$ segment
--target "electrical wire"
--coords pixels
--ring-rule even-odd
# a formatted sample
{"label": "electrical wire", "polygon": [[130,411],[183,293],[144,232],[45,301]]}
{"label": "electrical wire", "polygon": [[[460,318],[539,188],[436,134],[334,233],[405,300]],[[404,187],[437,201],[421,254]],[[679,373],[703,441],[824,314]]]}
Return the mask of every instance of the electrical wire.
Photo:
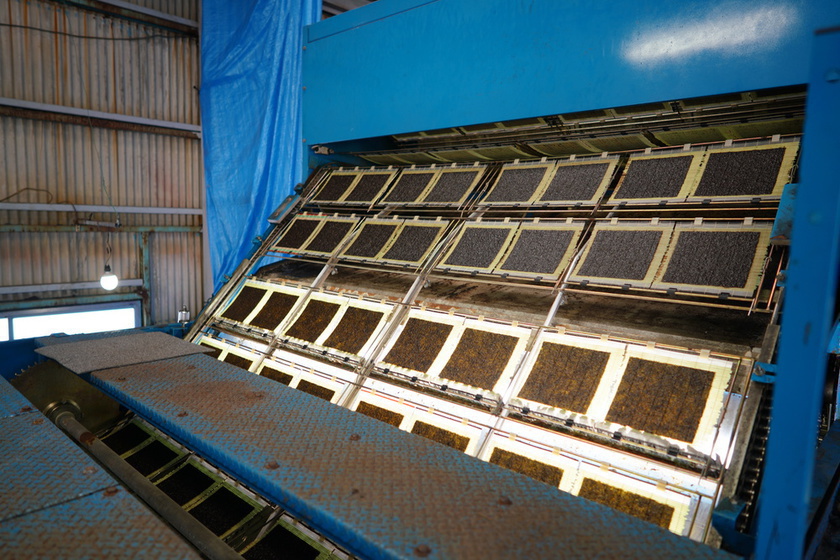
{"label": "electrical wire", "polygon": [[25,187],[1,199],[0,198],[0,203],[5,202],[18,195],[26,191],[32,191],[43,192],[47,194],[48,198],[47,202],[51,203],[53,198],[53,194],[49,190],[40,188]]}
{"label": "electrical wire", "polygon": [[42,32],[66,37],[91,40],[98,40],[118,42],[123,41],[143,41],[157,38],[172,39],[189,38],[182,35],[151,34],[139,37],[104,37],[98,36],[82,35],[60,31],[37,27],[24,25],[4,23],[0,23],[0,27],[4,27]]}

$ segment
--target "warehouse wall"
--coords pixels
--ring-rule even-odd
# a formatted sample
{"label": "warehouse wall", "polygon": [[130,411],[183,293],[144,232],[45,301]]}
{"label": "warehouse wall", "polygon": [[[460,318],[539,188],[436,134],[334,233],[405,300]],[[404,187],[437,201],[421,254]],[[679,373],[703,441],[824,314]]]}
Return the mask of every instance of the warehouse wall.
{"label": "warehouse wall", "polygon": [[[126,298],[143,299],[146,324],[174,321],[182,304],[196,314],[210,290],[209,263],[206,256],[204,188],[199,105],[200,64],[198,32],[199,0],[136,0],[136,9],[98,5],[113,13],[95,12],[68,2],[4,0],[0,3],[0,252],[0,312],[22,308]],[[113,271],[130,285],[119,287],[114,294],[79,284],[99,281],[106,259],[106,245],[110,241]]]}

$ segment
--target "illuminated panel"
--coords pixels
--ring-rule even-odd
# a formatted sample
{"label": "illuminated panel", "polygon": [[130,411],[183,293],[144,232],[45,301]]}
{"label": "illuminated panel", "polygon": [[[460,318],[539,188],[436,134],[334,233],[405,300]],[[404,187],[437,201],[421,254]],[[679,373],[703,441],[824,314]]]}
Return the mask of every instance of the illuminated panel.
{"label": "illuminated panel", "polygon": [[734,297],[752,297],[760,281],[760,276],[769,243],[771,226],[696,226],[682,225],[675,229],[674,236],[664,261],[663,271],[653,284],[653,288],[691,292],[719,294],[726,293]]}
{"label": "illuminated panel", "polygon": [[359,176],[359,172],[346,172],[334,171],[329,177],[324,185],[312,199],[315,202],[338,202],[344,195],[355,183]]}
{"label": "illuminated panel", "polygon": [[626,168],[625,173],[612,197],[612,201],[645,202],[657,202],[665,200],[684,200],[696,183],[704,152],[695,152],[650,156],[631,156]]}
{"label": "illuminated panel", "polygon": [[719,419],[724,407],[724,397],[735,364],[731,361],[692,354],[630,346],[626,354],[623,367],[610,385],[615,388],[612,400],[608,405],[604,402],[596,412],[591,406],[589,413],[595,416],[603,416],[606,422],[627,426],[636,431],[685,443],[706,454],[710,453],[719,429]]}
{"label": "illuminated panel", "polygon": [[559,486],[563,475],[563,469],[537,461],[500,448],[495,448],[490,457],[489,462],[520,473],[555,487]]}
{"label": "illuminated panel", "polygon": [[251,365],[253,364],[253,360],[249,358],[243,357],[229,352],[223,360],[225,362],[235,366],[246,370],[250,369]]}
{"label": "illuminated panel", "polygon": [[397,234],[396,238],[388,248],[380,260],[396,263],[409,264],[420,264],[430,252],[442,234],[449,222],[412,220],[405,222]]}
{"label": "illuminated panel", "polygon": [[377,199],[385,189],[390,180],[394,176],[395,171],[380,172],[366,171],[360,177],[348,194],[341,199],[341,203],[351,204],[371,203]]}
{"label": "illuminated panel", "polygon": [[443,170],[426,194],[422,197],[421,202],[438,205],[459,205],[465,201],[469,193],[478,182],[485,168],[481,167],[447,169]]}
{"label": "illuminated panel", "polygon": [[262,300],[266,292],[266,289],[258,288],[253,286],[245,285],[237,295],[235,299],[221,315],[224,318],[243,323],[245,320]]}
{"label": "illuminated panel", "polygon": [[789,183],[799,146],[798,141],[749,147],[714,149],[709,150],[700,180],[695,189],[689,196],[689,200],[716,199],[729,200],[771,197],[780,197],[785,184]]}
{"label": "illuminated panel", "polygon": [[527,381],[518,395],[521,398],[549,405],[549,406],[585,414],[594,396],[611,355],[609,351],[602,351],[551,342],[543,342],[537,359],[530,371]]}
{"label": "illuminated panel", "polygon": [[355,219],[330,219],[325,222],[314,237],[307,244],[302,251],[309,254],[326,255],[330,255],[341,243],[345,239],[357,222]]}
{"label": "illuminated panel", "polygon": [[428,372],[447,340],[453,328],[453,324],[441,323],[415,317],[410,317],[403,327],[398,337],[383,360],[387,364],[415,372]]}
{"label": "illuminated panel", "polygon": [[470,442],[469,438],[428,423],[417,420],[411,430],[411,433],[421,436],[436,442],[453,448],[463,452],[465,452]]}
{"label": "illuminated panel", "polygon": [[352,354],[359,354],[385,316],[385,312],[351,306],[347,308],[340,321],[332,331],[323,345]]}
{"label": "illuminated panel", "polygon": [[[633,495],[629,501],[637,500],[662,513],[656,520],[665,528],[677,534],[702,538],[709,524],[720,481],[704,478],[693,472],[673,467],[616,449],[506,418],[490,434],[479,458],[507,467],[557,487],[563,491],[598,501],[592,493],[594,482]],[[628,513],[644,518],[646,507]],[[587,496],[580,494],[585,483]],[[617,504],[606,504],[620,509]]]}
{"label": "illuminated panel", "polygon": [[432,184],[435,178],[439,175],[439,171],[430,169],[421,171],[407,170],[403,171],[396,183],[381,202],[387,203],[412,203],[417,201],[426,192],[428,187]]}
{"label": "illuminated panel", "polygon": [[299,299],[301,293],[290,293],[274,291],[269,297],[259,310],[257,314],[250,320],[250,324],[266,330],[273,331],[282,323]]}
{"label": "illuminated panel", "polygon": [[364,401],[360,401],[355,411],[370,417],[397,427],[399,427],[404,419],[404,415],[369,403]]}
{"label": "illuminated panel", "polygon": [[295,354],[282,348],[273,349],[272,355],[266,357],[255,373],[281,383],[298,390],[309,393],[334,403],[338,400],[345,389],[356,380],[356,375],[353,371],[300,354]]}
{"label": "illuminated panel", "polygon": [[437,268],[465,271],[469,272],[474,271],[490,272],[502,256],[503,251],[516,231],[516,225],[497,223],[467,223],[463,228],[449,251]]}
{"label": "illuminated panel", "polygon": [[482,203],[492,205],[528,204],[535,199],[538,192],[544,184],[553,165],[545,164],[534,165],[506,164],[502,170],[496,181]]}
{"label": "illuminated panel", "polygon": [[600,482],[590,478],[584,478],[578,496],[599,503],[667,529],[671,524],[675,509],[671,506],[641,495]]}
{"label": "illuminated panel", "polygon": [[291,327],[285,330],[284,335],[290,337],[310,343],[314,343],[334,318],[340,307],[339,304],[323,301],[316,299],[310,299]]}
{"label": "illuminated panel", "polygon": [[599,160],[583,162],[565,162],[558,164],[546,187],[537,198],[537,203],[546,203],[554,205],[579,203],[584,204],[595,204],[603,195],[609,185],[619,159],[611,158],[607,160]]}
{"label": "illuminated panel", "polygon": [[581,225],[574,225],[522,224],[510,244],[510,249],[500,264],[496,266],[494,273],[550,280],[556,280],[566,268],[572,258],[582,229]]}
{"label": "illuminated panel", "polygon": [[402,223],[402,221],[394,220],[366,220],[357,236],[342,253],[342,258],[349,259],[374,259],[381,256],[392,237]]}
{"label": "illuminated panel", "polygon": [[510,362],[519,339],[508,334],[475,329],[467,328],[462,335],[450,358],[439,374],[441,377],[467,385],[492,390],[497,383]]}
{"label": "illuminated panel", "polygon": [[315,232],[323,223],[322,219],[297,217],[292,220],[289,226],[273,248],[282,251],[295,252],[307,243],[311,239]]}
{"label": "illuminated panel", "polygon": [[659,264],[665,253],[673,226],[669,225],[658,226],[625,224],[619,225],[603,224],[595,227],[593,233],[576,269],[570,279],[577,282],[586,281],[595,284],[618,285],[628,285],[632,287],[649,287],[653,281]]}
{"label": "illuminated panel", "polygon": [[606,418],[607,421],[630,426],[640,430],[687,442],[694,441],[714,377],[712,372],[694,368],[636,358],[631,358],[626,367],[618,390]]}
{"label": "illuminated panel", "polygon": [[259,375],[288,386],[292,380],[293,376],[268,366],[265,366],[260,369]]}

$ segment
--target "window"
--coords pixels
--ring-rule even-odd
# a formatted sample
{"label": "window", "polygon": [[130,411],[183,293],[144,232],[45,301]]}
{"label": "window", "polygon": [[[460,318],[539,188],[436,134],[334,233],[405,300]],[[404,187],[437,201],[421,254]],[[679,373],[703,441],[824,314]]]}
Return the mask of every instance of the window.
{"label": "window", "polygon": [[135,328],[140,326],[140,302],[120,302],[118,303],[59,307],[4,313],[0,320],[0,341],[24,339],[45,336],[58,333],[73,334],[94,333]]}

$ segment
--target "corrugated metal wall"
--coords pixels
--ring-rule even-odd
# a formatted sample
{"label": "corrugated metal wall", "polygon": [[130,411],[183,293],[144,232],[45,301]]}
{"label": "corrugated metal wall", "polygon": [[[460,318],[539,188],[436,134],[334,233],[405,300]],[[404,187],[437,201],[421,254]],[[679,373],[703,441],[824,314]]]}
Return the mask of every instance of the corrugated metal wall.
{"label": "corrugated metal wall", "polygon": [[[0,42],[0,205],[0,311],[20,307],[25,300],[73,303],[74,298],[104,295],[103,290],[77,289],[45,291],[38,285],[96,282],[103,271],[109,229],[112,267],[121,278],[145,280],[148,285],[117,289],[146,299],[147,320],[154,323],[175,321],[180,305],[187,305],[194,314],[200,309],[210,280],[205,276],[202,206],[204,185],[200,133],[178,129],[180,124],[199,126],[199,44],[197,31],[171,30],[49,1],[4,0],[0,5],[0,25]],[[137,5],[197,22],[199,0],[144,0]],[[106,207],[97,212],[56,211],[32,204],[96,205]],[[139,212],[119,212],[120,228],[109,227],[118,219],[111,206],[145,208]],[[103,112],[114,115],[66,115],[63,107]],[[122,115],[167,122],[124,122]],[[59,107],[21,106],[19,101],[53,105]],[[10,290],[11,286],[34,286],[30,291]]]}

